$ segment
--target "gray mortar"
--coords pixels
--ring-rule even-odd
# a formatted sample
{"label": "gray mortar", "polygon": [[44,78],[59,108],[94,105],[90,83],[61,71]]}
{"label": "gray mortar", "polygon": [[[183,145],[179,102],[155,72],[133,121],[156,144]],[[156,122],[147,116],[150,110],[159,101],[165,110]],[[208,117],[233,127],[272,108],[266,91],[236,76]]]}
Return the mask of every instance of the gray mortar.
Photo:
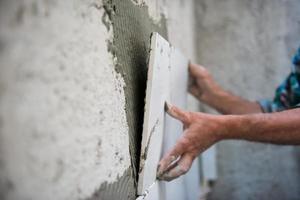
{"label": "gray mortar", "polygon": [[86,199],[87,200],[116,200],[135,199],[135,192],[132,188],[132,171],[130,168],[126,170],[122,176],[118,178],[116,182],[110,184],[106,182],[102,184],[98,190],[94,192],[94,193],[91,197]]}
{"label": "gray mortar", "polygon": [[[144,103],[147,75],[147,64],[149,56],[150,46],[150,36],[153,31],[160,33],[163,37],[167,38],[166,20],[163,16],[160,25],[156,25],[151,19],[148,14],[148,8],[144,5],[137,6],[129,0],[124,0],[120,1],[116,0],[103,0],[103,7],[106,12],[106,16],[103,17],[107,23],[107,17],[110,20],[113,27],[114,35],[113,41],[108,41],[108,49],[117,59],[117,63],[115,66],[116,71],[122,75],[126,85],[124,89],[126,101],[126,111],[127,121],[129,128],[129,149],[131,157],[132,167],[124,178],[120,178],[119,181],[112,184],[105,184],[101,185],[100,190],[101,198],[115,199],[116,195],[122,196],[122,199],[134,199],[133,193],[136,194],[137,174],[139,166],[140,149],[141,145],[142,129],[144,109]],[[124,187],[128,190],[111,190],[111,188],[118,188],[120,187]]]}

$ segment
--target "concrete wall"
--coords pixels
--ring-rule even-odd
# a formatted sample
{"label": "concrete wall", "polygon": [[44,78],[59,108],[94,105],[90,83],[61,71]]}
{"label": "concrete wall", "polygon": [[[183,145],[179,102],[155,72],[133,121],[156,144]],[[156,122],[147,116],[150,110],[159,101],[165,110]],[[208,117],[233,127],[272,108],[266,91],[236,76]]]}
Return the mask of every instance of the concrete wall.
{"label": "concrete wall", "polygon": [[[279,0],[227,0],[223,1],[213,0],[196,1],[195,10],[196,14],[197,38],[197,61],[210,69],[218,83],[237,94],[252,100],[264,98],[273,98],[275,88],[290,71],[290,58],[293,53],[300,43],[300,3],[296,0],[289,0],[285,1]],[[217,146],[218,178],[210,199],[230,199],[234,200],[253,199],[300,199],[300,169],[298,148],[285,146],[287,147],[260,144],[237,141],[227,141],[221,143]],[[206,108],[202,108],[207,111],[211,111]]]}
{"label": "concrete wall", "polygon": [[[0,199],[134,199],[136,190],[136,170],[138,166],[142,124],[148,53],[151,31],[157,31],[181,49],[189,57],[194,58],[195,53],[193,31],[193,1],[182,1],[96,0],[81,1],[77,0],[42,0],[19,1],[15,0],[5,0],[0,3],[0,135]],[[181,17],[177,15],[181,10]],[[186,41],[181,40],[185,37]]]}
{"label": "concrete wall", "polygon": [[[102,1],[1,1],[1,26],[0,30],[1,46],[1,98],[0,102],[1,130],[0,140],[1,152],[1,199],[83,199],[90,196],[105,182],[114,182],[119,177],[127,173],[131,165],[129,151],[128,127],[125,112],[124,80],[114,69],[114,60],[112,54],[107,51],[107,40],[111,40],[113,36],[113,31],[107,29],[101,20],[105,9],[99,9]],[[124,190],[133,192],[133,179],[128,178],[128,188]]]}

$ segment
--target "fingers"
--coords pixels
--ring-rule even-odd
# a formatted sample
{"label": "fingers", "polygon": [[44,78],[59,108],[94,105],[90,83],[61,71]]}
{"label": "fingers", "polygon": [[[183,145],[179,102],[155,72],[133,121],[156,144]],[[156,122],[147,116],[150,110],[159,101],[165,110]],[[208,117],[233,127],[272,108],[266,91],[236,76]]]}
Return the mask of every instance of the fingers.
{"label": "fingers", "polygon": [[180,159],[174,166],[175,167],[171,168],[166,172],[159,177],[160,180],[170,181],[174,179],[179,177],[179,176],[183,175],[188,172],[188,171],[191,167],[193,161],[193,157],[188,154],[184,154]]}
{"label": "fingers", "polygon": [[200,98],[203,93],[204,92],[200,89],[199,88],[201,87],[197,87],[193,85],[188,88],[190,93],[195,96],[195,97]]}
{"label": "fingers", "polygon": [[181,141],[183,139],[179,140],[171,150],[163,157],[159,163],[157,171],[157,177],[159,177],[164,173],[169,170],[169,169],[180,157],[185,152],[186,148],[186,143]]}
{"label": "fingers", "polygon": [[178,119],[179,120],[184,123],[188,123],[189,121],[189,113],[177,107],[172,105],[167,102],[165,104],[166,112],[171,116],[174,118]]}

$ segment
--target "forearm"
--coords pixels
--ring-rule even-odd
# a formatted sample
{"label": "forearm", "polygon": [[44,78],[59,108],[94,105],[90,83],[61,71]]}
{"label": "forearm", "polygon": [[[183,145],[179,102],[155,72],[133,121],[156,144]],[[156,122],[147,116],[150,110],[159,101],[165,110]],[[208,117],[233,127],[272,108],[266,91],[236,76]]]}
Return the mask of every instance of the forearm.
{"label": "forearm", "polygon": [[236,96],[230,93],[220,89],[220,90],[216,91],[215,90],[213,94],[207,96],[204,100],[205,103],[214,108],[218,111],[223,114],[242,114],[257,113],[261,113],[262,111],[258,103],[249,101],[238,96]]}
{"label": "forearm", "polygon": [[271,143],[278,144],[284,144],[295,145],[300,144],[300,109],[295,109],[276,113],[264,114],[234,115],[228,115],[223,117],[224,121],[225,130],[220,137],[223,139],[241,139],[251,141]]}

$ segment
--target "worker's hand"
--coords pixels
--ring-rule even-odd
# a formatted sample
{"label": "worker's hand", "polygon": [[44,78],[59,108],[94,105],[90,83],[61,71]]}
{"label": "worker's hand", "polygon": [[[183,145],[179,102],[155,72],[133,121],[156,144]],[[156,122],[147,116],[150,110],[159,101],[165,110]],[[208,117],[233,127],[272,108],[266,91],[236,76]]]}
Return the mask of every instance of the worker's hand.
{"label": "worker's hand", "polygon": [[168,114],[182,122],[184,126],[184,130],[183,134],[179,139],[173,148],[163,157],[159,163],[157,174],[157,178],[160,180],[170,181],[186,173],[190,168],[194,159],[201,153],[215,143],[220,140],[218,132],[222,126],[221,116],[193,112],[189,112],[182,110],[176,106],[172,106],[168,104],[166,109]]}
{"label": "worker's hand", "polygon": [[210,99],[215,98],[215,95],[217,92],[222,90],[220,86],[214,81],[210,73],[202,66],[190,63],[189,66],[190,81],[189,86],[189,92],[199,100],[204,102],[206,103],[210,101]]}

